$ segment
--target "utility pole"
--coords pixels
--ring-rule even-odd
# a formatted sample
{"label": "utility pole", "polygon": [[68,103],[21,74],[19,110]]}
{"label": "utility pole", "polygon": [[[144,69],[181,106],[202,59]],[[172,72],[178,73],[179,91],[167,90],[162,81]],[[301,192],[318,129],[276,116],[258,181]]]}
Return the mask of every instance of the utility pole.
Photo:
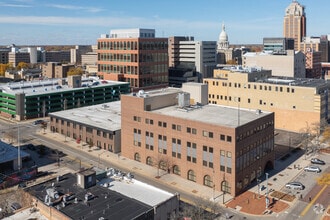
{"label": "utility pole", "polygon": [[18,131],[17,135],[18,149],[18,169],[20,172],[21,168],[21,156],[20,152],[21,154],[20,149],[20,128],[19,123],[17,123],[18,127],[17,125],[17,133]]}
{"label": "utility pole", "polygon": [[266,209],[267,209],[269,205],[268,190],[268,173],[264,173],[266,174]]}

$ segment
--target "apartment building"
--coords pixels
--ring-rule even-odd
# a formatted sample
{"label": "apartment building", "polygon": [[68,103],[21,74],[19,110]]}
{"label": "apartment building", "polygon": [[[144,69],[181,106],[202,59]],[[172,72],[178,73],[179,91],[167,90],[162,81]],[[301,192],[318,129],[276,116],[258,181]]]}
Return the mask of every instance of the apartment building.
{"label": "apartment building", "polygon": [[10,49],[8,48],[0,48],[0,63],[3,64],[7,64],[8,62]]}
{"label": "apartment building", "polygon": [[110,37],[106,35],[101,36],[97,41],[98,43],[98,75],[105,80],[110,80],[128,82],[132,90],[162,88],[168,86],[168,38],[155,38],[155,29],[124,29],[122,30],[111,30]]}
{"label": "apartment building", "polygon": [[270,51],[266,51],[255,53],[257,52],[248,52],[243,55],[243,61],[242,65],[244,68],[253,67],[261,67],[264,69],[271,70],[273,76],[295,77],[300,78],[305,78],[306,76],[305,64],[306,62],[304,53],[299,51],[289,50],[277,52]]}
{"label": "apartment building", "polygon": [[142,91],[121,96],[121,111],[122,155],[130,159],[141,162],[197,183],[235,196],[242,192],[253,182],[266,171],[274,167],[274,114],[268,112],[217,106],[218,105],[203,105],[194,101],[190,94],[174,88],[161,89],[148,92]]}
{"label": "apartment building", "polygon": [[30,53],[28,52],[9,52],[8,55],[8,63],[10,63],[15,67],[21,62],[30,63]]}
{"label": "apartment building", "polygon": [[44,64],[42,64],[42,76],[48,78],[66,78],[67,76],[68,71],[72,68],[76,68],[74,64],[64,64],[56,62],[48,62]]}
{"label": "apartment building", "polygon": [[299,132],[308,127],[310,128],[315,124],[320,124],[329,118],[329,96],[330,82],[320,79],[297,78],[281,77],[272,77],[270,71],[252,68],[240,68],[218,69],[214,71],[214,78],[206,79],[203,81],[209,85],[209,103],[220,105],[244,108],[245,109],[260,109],[263,111],[275,112],[275,128]]}

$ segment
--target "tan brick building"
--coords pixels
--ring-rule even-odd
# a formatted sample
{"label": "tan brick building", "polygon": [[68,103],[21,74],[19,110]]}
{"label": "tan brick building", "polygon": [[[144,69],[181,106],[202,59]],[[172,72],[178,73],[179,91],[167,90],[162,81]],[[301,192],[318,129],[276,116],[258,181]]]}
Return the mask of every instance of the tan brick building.
{"label": "tan brick building", "polygon": [[158,168],[195,182],[235,196],[241,192],[268,169],[272,169],[274,165],[274,114],[260,111],[252,111],[213,105],[190,104],[194,99],[189,94],[173,88],[169,88],[158,91],[141,92],[121,96],[122,108],[122,119],[121,123],[122,131],[122,155],[126,157]]}
{"label": "tan brick building", "polygon": [[320,124],[329,119],[329,96],[328,92],[330,88],[330,82],[320,79],[295,78],[281,77],[271,77],[270,71],[250,68],[251,69],[219,69],[214,71],[214,78],[206,79],[203,81],[209,85],[209,103],[220,105],[238,107],[248,109],[260,109],[264,111],[275,112],[275,127],[279,129],[301,132],[303,130],[316,124]]}
{"label": "tan brick building", "polygon": [[105,80],[111,80],[129,82],[132,90],[161,88],[168,86],[168,38],[156,38],[154,29],[128,29],[126,30],[114,30],[110,32],[110,37],[105,36],[98,39],[98,75]]}

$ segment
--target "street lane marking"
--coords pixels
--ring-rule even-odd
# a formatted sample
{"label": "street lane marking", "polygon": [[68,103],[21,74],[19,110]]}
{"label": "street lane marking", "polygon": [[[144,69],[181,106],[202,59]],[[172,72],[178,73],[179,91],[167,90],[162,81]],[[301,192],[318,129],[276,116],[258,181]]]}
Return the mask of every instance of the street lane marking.
{"label": "street lane marking", "polygon": [[314,198],[305,208],[301,213],[300,216],[304,216],[311,207],[315,202],[318,198],[328,186],[329,185],[325,185],[317,194]]}

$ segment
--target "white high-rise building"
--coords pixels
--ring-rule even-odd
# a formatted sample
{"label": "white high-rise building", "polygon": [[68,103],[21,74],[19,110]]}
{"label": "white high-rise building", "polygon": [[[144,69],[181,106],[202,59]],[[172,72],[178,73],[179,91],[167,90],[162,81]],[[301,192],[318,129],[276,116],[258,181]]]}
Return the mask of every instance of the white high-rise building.
{"label": "white high-rise building", "polygon": [[178,51],[179,57],[179,63],[193,66],[197,69],[195,70],[200,73],[202,78],[204,78],[211,77],[213,73],[213,69],[215,68],[216,64],[216,49],[217,45],[215,41],[180,41],[179,44],[179,53]]}

